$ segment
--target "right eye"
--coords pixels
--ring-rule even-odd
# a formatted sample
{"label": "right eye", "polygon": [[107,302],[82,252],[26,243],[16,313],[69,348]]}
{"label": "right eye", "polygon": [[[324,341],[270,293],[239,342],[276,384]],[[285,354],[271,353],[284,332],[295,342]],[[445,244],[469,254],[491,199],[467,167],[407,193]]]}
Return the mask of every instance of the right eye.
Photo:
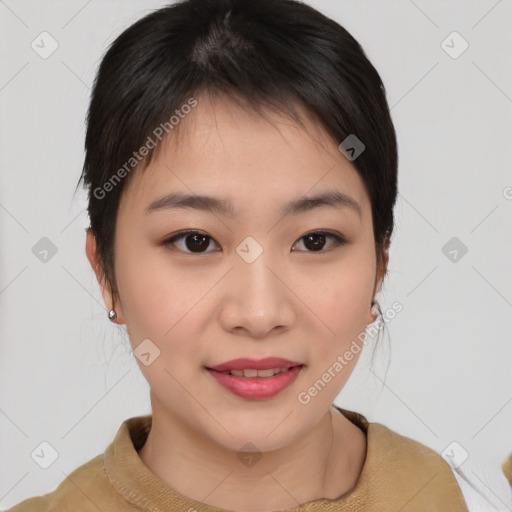
{"label": "right eye", "polygon": [[[172,245],[176,246],[180,250],[186,253],[198,253],[213,252],[204,250],[210,245],[210,241],[214,240],[213,238],[201,232],[197,231],[188,230],[176,234],[162,242],[162,245],[167,247]],[[182,245],[178,247],[179,243]]]}

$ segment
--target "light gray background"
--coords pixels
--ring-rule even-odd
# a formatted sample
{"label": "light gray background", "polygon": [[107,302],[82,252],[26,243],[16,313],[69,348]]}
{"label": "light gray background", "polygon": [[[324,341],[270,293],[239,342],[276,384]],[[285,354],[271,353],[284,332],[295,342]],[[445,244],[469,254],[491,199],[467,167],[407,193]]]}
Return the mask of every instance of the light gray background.
{"label": "light gray background", "polygon": [[[384,311],[398,300],[404,308],[387,326],[374,366],[369,365],[372,347],[368,347],[336,403],[420,441],[441,453],[454,440],[470,454],[461,468],[480,486],[500,496],[501,462],[512,449],[512,271],[512,174],[511,170],[512,96],[512,4],[511,0],[449,1],[406,0],[384,1],[309,0],[311,4],[346,27],[362,45],[384,80],[399,140],[399,196],[396,208],[396,229],[391,248],[389,277],[379,298]],[[0,440],[0,507],[7,508],[26,498],[52,491],[72,470],[105,450],[125,418],[150,412],[148,386],[126,346],[124,329],[110,323],[94,276],[85,255],[85,193],[73,194],[83,161],[84,121],[93,77],[107,45],[127,26],[154,8],[164,5],[164,1],[30,1],[0,0],[1,67],[0,84]],[[30,454],[42,441],[50,442],[60,456],[47,470],[39,468]],[[43,30],[49,32],[60,46],[48,59],[42,59],[30,46]],[[456,60],[446,53],[441,42],[456,30],[470,45]],[[42,237],[50,238],[59,251],[45,264],[31,250]],[[454,236],[467,245],[468,253],[453,263],[441,249]],[[455,52],[461,44],[447,40]],[[391,362],[384,384],[383,380],[389,356]]]}

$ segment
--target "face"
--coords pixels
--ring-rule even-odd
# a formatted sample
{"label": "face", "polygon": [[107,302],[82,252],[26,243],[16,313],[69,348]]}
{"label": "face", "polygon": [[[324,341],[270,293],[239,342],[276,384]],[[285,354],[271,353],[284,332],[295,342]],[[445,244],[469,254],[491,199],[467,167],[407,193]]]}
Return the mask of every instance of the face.
{"label": "face", "polygon": [[[305,435],[324,415],[351,374],[359,353],[341,365],[339,360],[371,321],[370,304],[383,276],[377,274],[370,201],[363,184],[353,166],[320,128],[307,120],[307,133],[292,121],[275,116],[269,121],[245,112],[225,99],[212,102],[202,99],[183,124],[179,139],[169,139],[143,173],[135,171],[122,196],[118,213],[114,249],[118,295],[115,305],[118,322],[126,324],[133,350],[151,354],[136,360],[152,391],[152,401],[174,421],[228,449],[237,450],[249,439],[262,451],[278,449]],[[273,356],[302,364],[293,381],[273,396],[242,396],[225,388],[208,368],[238,358],[260,359]],[[348,196],[355,204],[304,203],[301,208],[283,211],[289,203],[333,191]],[[207,196],[223,202],[230,209],[210,208],[212,202],[173,204],[160,199],[176,193]],[[94,238],[88,233],[88,254],[93,265],[95,256]],[[104,300],[109,308],[112,304],[108,290],[103,286]],[[322,386],[315,392],[307,392],[321,378]]]}

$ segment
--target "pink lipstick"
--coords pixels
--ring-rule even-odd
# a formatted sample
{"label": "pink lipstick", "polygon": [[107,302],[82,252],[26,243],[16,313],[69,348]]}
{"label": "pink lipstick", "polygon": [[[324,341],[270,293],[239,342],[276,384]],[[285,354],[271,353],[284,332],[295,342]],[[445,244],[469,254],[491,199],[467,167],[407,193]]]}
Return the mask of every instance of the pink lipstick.
{"label": "pink lipstick", "polygon": [[276,357],[269,357],[259,360],[244,358],[228,361],[224,363],[206,368],[221,386],[238,396],[248,399],[263,399],[273,397],[293,383],[299,374],[304,365],[298,362]]}

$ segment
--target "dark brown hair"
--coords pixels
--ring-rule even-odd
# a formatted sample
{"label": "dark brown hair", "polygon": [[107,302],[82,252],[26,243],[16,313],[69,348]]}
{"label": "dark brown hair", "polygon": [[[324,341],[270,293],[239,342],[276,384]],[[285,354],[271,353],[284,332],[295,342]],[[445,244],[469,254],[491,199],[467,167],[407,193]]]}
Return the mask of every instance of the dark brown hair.
{"label": "dark brown hair", "polygon": [[300,105],[339,145],[350,135],[355,135],[366,148],[352,163],[363,181],[371,201],[377,262],[381,265],[384,246],[389,243],[394,224],[393,210],[397,193],[397,143],[382,81],[360,45],[342,26],[311,7],[296,0],[182,0],[152,12],[130,26],[115,39],[102,59],[94,84],[88,113],[83,172],[80,178],[89,189],[88,211],[104,275],[114,298],[116,287],[113,246],[117,213],[121,194],[131,176],[148,165],[154,152],[152,148],[139,164],[133,153],[153,139],[159,126],[167,126],[170,136],[175,136],[179,124],[171,127],[170,118],[193,98],[224,96],[261,115],[270,110],[285,115],[302,124],[295,106]]}

